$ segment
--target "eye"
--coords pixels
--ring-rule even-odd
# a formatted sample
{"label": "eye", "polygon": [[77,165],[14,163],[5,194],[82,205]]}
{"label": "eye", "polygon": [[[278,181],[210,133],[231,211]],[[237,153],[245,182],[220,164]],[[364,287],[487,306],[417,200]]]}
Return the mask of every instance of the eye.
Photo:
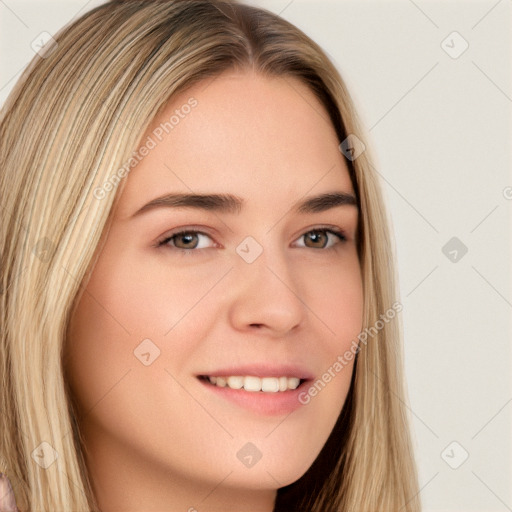
{"label": "eye", "polygon": [[[190,254],[196,250],[205,249],[216,246],[213,242],[208,246],[208,240],[213,241],[209,235],[201,231],[190,229],[186,229],[174,233],[165,237],[157,242],[158,247],[166,246],[171,249],[176,250],[184,254]],[[298,247],[317,249],[333,249],[336,245],[347,241],[346,237],[342,231],[335,230],[331,228],[319,228],[305,232],[298,240],[304,239],[304,244],[297,244]]]}
{"label": "eye", "polygon": [[206,239],[212,240],[210,236],[202,232],[194,230],[183,230],[166,237],[158,242],[158,247],[166,245],[183,251],[208,248]]}
{"label": "eye", "polygon": [[331,249],[338,243],[342,243],[348,240],[347,239],[342,231],[324,228],[318,228],[305,233],[299,238],[305,240],[305,244],[298,247],[302,247],[318,249]]}

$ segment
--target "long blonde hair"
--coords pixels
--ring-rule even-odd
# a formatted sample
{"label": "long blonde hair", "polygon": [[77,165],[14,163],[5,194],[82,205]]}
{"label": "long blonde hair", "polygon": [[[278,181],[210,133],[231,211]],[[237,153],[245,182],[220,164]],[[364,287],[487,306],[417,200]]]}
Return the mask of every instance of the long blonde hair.
{"label": "long blonde hair", "polygon": [[[117,0],[95,8],[54,36],[56,42],[32,60],[2,109],[0,131],[1,256],[0,421],[0,469],[10,477],[20,510],[61,512],[98,510],[84,463],[83,448],[74,407],[63,368],[67,327],[84,278],[94,266],[94,254],[109,224],[110,214],[124,182],[100,198],[95,194],[129,160],[153,118],[175,94],[204,79],[214,77],[227,70],[252,68],[265,75],[298,78],[310,87],[328,111],[341,143],[352,134],[366,145],[366,152],[347,161],[360,208],[359,249],[364,291],[364,327],[373,327],[398,299],[388,219],[365,136],[345,84],[321,48],[293,25],[268,11],[226,0]],[[402,372],[400,323],[398,317],[388,322],[359,347],[350,390],[340,418],[320,455],[303,477],[278,492],[274,511],[343,512],[419,512],[420,508],[416,470],[411,445]],[[41,456],[46,464],[36,463]]]}

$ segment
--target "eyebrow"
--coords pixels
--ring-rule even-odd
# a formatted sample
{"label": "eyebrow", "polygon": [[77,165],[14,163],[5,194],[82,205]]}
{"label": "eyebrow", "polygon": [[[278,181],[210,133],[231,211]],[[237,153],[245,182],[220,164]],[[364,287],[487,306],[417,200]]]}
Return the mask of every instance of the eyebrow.
{"label": "eyebrow", "polygon": [[[143,206],[132,215],[132,218],[137,216],[145,212],[159,208],[193,208],[201,210],[235,214],[241,211],[244,203],[243,199],[237,196],[229,194],[194,194],[172,193],[154,199]],[[301,214],[316,213],[323,212],[336,207],[348,205],[358,207],[358,203],[356,198],[353,194],[345,192],[331,192],[309,197],[293,205],[292,209]]]}

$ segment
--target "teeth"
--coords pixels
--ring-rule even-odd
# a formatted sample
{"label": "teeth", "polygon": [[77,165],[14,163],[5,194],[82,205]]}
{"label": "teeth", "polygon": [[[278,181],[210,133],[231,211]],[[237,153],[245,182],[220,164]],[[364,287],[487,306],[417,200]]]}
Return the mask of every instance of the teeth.
{"label": "teeth", "polygon": [[263,378],[261,382],[261,390],[265,392],[278,392],[279,390],[279,379],[277,378]]}
{"label": "teeth", "polygon": [[246,377],[242,377],[243,383],[243,388],[247,391],[256,392],[261,391],[261,385],[262,379],[261,379],[257,377],[248,376]]}
{"label": "teeth", "polygon": [[253,376],[219,376],[215,377],[207,377],[210,383],[220,387],[228,387],[232,389],[243,389],[250,392],[258,392],[260,391],[273,393],[296,389],[300,383],[300,379],[295,377],[269,377],[261,378]]}
{"label": "teeth", "polygon": [[291,378],[289,379],[288,380],[288,385],[289,389],[295,389],[299,386],[300,382],[300,379],[298,378]]}
{"label": "teeth", "polygon": [[244,384],[244,380],[242,377],[236,376],[229,376],[227,380],[228,387],[229,387],[233,389],[240,389],[242,388]]}

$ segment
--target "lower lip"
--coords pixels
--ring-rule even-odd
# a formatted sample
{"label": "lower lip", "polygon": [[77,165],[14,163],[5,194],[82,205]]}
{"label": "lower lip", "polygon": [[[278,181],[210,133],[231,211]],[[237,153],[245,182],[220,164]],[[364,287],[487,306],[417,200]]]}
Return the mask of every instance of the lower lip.
{"label": "lower lip", "polygon": [[271,416],[289,414],[303,405],[299,400],[299,394],[303,392],[307,387],[308,381],[306,380],[294,390],[289,390],[282,392],[253,392],[242,389],[237,390],[227,387],[220,387],[212,384],[206,380],[199,379],[203,385],[214,393],[226,399],[239,406],[261,415],[266,415]]}

